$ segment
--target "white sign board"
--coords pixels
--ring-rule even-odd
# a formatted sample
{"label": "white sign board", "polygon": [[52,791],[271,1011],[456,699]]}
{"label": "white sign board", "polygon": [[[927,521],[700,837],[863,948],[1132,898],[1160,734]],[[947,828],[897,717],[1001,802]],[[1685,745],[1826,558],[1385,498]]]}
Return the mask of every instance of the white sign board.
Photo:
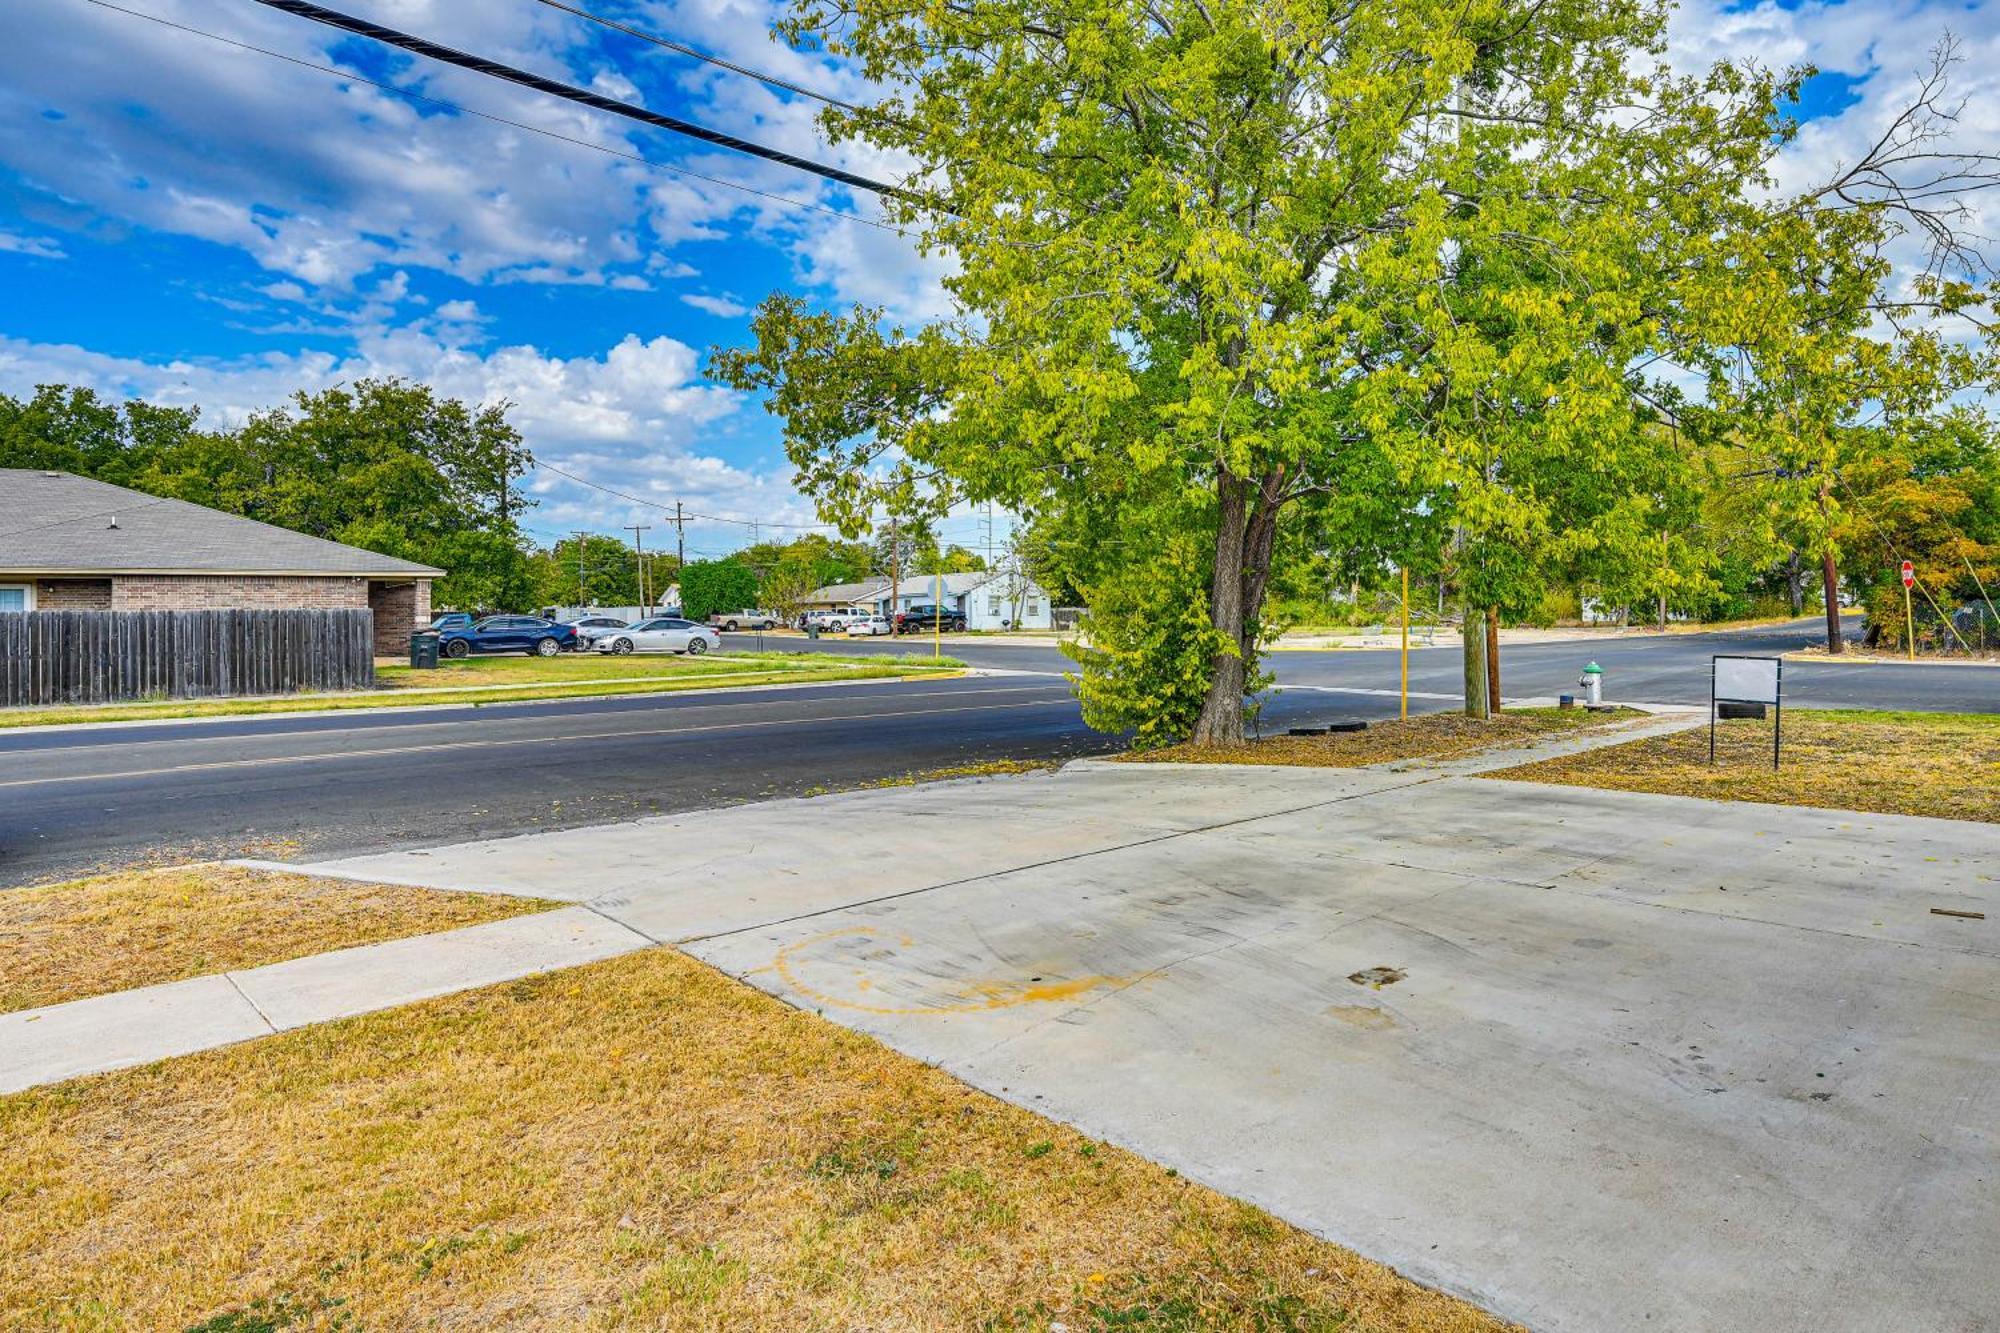
{"label": "white sign board", "polygon": [[1713,663],[1714,671],[1713,698],[1724,701],[1775,704],[1779,703],[1779,658],[1716,656]]}

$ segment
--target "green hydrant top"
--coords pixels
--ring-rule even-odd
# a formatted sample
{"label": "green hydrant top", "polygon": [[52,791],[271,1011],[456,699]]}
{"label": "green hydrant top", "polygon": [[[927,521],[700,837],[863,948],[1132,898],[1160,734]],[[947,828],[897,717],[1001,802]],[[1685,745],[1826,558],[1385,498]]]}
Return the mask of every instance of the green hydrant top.
{"label": "green hydrant top", "polygon": [[1592,660],[1583,670],[1585,674],[1603,674],[1603,669],[1596,663]]}

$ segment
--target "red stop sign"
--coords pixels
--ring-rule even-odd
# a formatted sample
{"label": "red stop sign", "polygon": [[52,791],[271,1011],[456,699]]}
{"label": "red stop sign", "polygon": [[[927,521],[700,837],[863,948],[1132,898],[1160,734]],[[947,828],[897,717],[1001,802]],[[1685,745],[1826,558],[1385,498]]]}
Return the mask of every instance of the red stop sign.
{"label": "red stop sign", "polygon": [[1915,584],[1914,571],[1912,562],[1904,561],[1901,565],[1901,581],[1906,588]]}

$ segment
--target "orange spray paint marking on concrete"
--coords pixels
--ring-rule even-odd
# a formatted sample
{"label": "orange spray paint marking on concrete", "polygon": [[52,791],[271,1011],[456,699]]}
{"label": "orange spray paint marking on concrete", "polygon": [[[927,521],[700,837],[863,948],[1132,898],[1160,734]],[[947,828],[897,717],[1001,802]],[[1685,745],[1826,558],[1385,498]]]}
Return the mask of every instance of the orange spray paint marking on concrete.
{"label": "orange spray paint marking on concrete", "polygon": [[[871,926],[851,926],[817,934],[779,949],[771,968],[797,993],[821,1005],[881,1016],[927,1016],[992,1011],[1024,1004],[1056,1002],[1071,999],[1101,988],[1124,988],[1140,978],[1098,975],[1050,981],[1034,978],[1022,981],[991,981],[975,983],[964,988],[964,999],[938,1004],[901,1006],[869,1004],[830,993],[806,981],[800,974],[801,953],[817,945],[848,937],[874,937],[879,932]],[[857,991],[875,990],[875,983],[864,976],[854,983]],[[906,947],[914,943],[908,936],[899,936],[898,943]]]}

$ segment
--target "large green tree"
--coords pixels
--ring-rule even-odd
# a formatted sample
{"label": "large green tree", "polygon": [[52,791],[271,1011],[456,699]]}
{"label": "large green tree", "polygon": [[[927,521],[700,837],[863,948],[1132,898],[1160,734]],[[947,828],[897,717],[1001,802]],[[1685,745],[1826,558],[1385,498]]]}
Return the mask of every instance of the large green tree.
{"label": "large green tree", "polygon": [[224,510],[288,528],[445,568],[449,573],[434,591],[438,604],[482,609],[524,606],[533,596],[519,520],[528,503],[517,484],[533,461],[502,403],[477,407],[439,396],[426,386],[396,379],[362,380],[350,386],[296,395],[289,406],[259,413],[239,430],[202,431],[194,409],[166,408],[135,400],[113,405],[86,388],[46,385],[25,401],[0,394],[0,466],[54,468]]}
{"label": "large green tree", "polygon": [[691,562],[680,571],[681,604],[684,615],[693,620],[705,620],[715,614],[741,611],[753,607],[759,593],[759,578],[748,565],[733,559]]}
{"label": "large green tree", "polygon": [[[1013,0],[967,7],[886,0],[801,0],[788,31],[853,56],[891,91],[875,109],[827,114],[831,133],[864,139],[918,163],[890,214],[953,259],[957,316],[914,331],[887,326],[875,310],[823,313],[777,295],[755,317],[756,345],[717,356],[723,378],[770,395],[800,479],[830,514],[853,522],[891,488],[908,500],[993,499],[1098,539],[1100,554],[1073,577],[1091,603],[1094,650],[1080,651],[1086,716],[1114,728],[1158,715],[1165,735],[1240,739],[1283,521],[1374,547],[1448,519],[1459,579],[1473,608],[1526,601],[1538,585],[1528,554],[1575,521],[1554,498],[1579,468],[1605,473],[1604,493],[1635,485],[1654,467],[1642,377],[1633,369],[1666,325],[1678,230],[1659,226],[1751,173],[1763,150],[1767,82],[1729,72],[1688,84],[1632,69],[1659,49],[1662,11],[1640,0],[1373,0],[1331,8],[1285,0]],[[1345,489],[1365,481],[1420,509],[1427,523],[1373,508],[1380,532],[1353,530],[1367,512]],[[1401,563],[1435,558],[1433,548],[1387,552]],[[1599,540],[1619,540],[1633,524],[1605,522]]]}
{"label": "large green tree", "polygon": [[[537,551],[531,559],[535,604],[550,606],[634,606],[640,603],[639,559],[633,547],[620,539],[598,534],[585,534],[561,539],[545,550]],[[665,567],[656,564],[648,569],[650,591],[665,587],[659,578]],[[669,567],[673,559],[670,553],[665,559]]]}

